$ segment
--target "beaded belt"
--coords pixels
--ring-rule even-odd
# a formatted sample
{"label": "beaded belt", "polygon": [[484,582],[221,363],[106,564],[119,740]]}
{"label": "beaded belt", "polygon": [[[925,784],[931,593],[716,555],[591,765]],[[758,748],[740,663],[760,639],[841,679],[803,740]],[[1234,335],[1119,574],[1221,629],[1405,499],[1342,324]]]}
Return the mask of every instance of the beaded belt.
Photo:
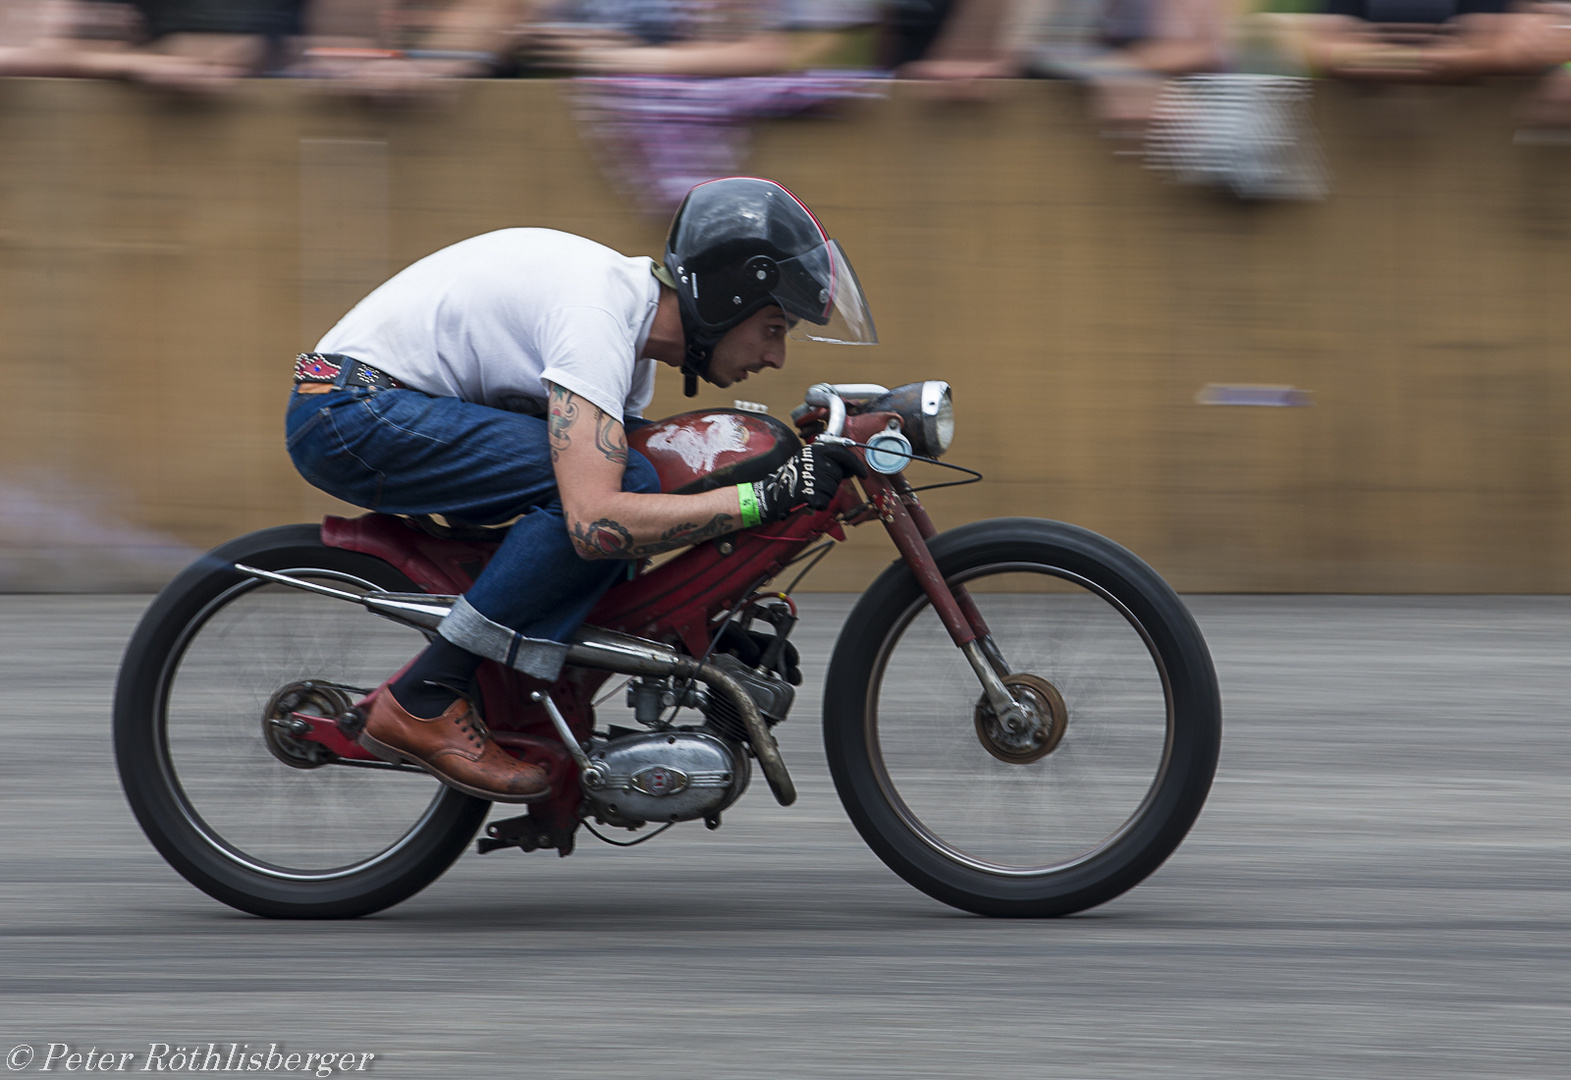
{"label": "beaded belt", "polygon": [[336,354],[304,353],[297,356],[294,371],[294,382],[299,383],[323,383],[338,386],[360,386],[381,389],[405,388],[405,384],[376,368],[346,355]]}

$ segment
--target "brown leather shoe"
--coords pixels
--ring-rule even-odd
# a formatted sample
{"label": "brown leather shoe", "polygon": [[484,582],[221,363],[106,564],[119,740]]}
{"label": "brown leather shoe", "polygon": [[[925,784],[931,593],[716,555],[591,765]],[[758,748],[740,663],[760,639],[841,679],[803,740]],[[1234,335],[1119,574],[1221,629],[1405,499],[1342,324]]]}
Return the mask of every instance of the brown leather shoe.
{"label": "brown leather shoe", "polygon": [[385,685],[376,692],[368,707],[364,728],[357,742],[380,759],[396,763],[404,760],[429,772],[450,787],[476,797],[504,803],[528,803],[545,799],[551,792],[545,769],[517,760],[497,745],[467,701],[460,698],[439,717],[424,720],[407,713]]}

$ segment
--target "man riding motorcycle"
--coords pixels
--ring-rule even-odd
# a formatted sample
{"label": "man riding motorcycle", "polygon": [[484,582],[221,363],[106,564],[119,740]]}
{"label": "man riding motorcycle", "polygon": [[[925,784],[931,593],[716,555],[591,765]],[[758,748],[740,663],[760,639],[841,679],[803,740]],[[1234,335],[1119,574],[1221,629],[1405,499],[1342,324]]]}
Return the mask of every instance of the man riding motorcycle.
{"label": "man riding motorcycle", "polygon": [[340,499],[389,514],[435,514],[470,525],[513,523],[498,551],[419,657],[372,695],[360,744],[384,760],[413,762],[459,791],[498,802],[537,802],[551,790],[543,769],[516,759],[493,742],[469,699],[469,686],[481,659],[500,661],[548,682],[558,677],[571,635],[609,585],[625,572],[622,563],[784,517],[802,505],[825,509],[846,476],[866,470],[845,446],[816,441],[763,480],[692,495],[661,494],[653,466],[625,440],[651,398],[656,362],[682,369],[690,397],[699,377],[722,388],[785,362],[786,337],[854,344],[876,343],[874,326],[850,263],[805,205],[772,181],[733,176],[692,189],[673,219],[662,264],[620,254],[581,237],[544,229],[506,229],[462,241],[414,263],[372,292],[297,362],[286,427],[290,457],[307,481]]}

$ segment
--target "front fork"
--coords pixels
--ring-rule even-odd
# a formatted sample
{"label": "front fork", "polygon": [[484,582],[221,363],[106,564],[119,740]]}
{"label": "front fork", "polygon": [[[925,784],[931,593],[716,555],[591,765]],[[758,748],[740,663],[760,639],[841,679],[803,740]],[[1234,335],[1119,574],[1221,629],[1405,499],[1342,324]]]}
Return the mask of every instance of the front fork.
{"label": "front fork", "polygon": [[975,602],[963,585],[950,586],[943,578],[926,543],[937,531],[903,473],[889,477],[871,471],[860,483],[900,553],[916,577],[945,628],[974,671],[995,714],[1007,723],[1025,718],[1002,680],[1011,672]]}

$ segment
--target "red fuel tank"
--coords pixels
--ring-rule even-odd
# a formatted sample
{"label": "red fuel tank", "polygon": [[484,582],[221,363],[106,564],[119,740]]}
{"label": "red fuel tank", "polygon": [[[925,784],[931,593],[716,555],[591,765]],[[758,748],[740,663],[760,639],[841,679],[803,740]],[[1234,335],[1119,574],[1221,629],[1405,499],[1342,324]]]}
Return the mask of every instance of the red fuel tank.
{"label": "red fuel tank", "polygon": [[693,494],[728,485],[757,481],[782,464],[801,449],[801,442],[794,429],[769,415],[733,409],[713,409],[679,414],[636,429],[628,434],[628,444],[653,462],[661,481],[661,490],[666,493]]}

